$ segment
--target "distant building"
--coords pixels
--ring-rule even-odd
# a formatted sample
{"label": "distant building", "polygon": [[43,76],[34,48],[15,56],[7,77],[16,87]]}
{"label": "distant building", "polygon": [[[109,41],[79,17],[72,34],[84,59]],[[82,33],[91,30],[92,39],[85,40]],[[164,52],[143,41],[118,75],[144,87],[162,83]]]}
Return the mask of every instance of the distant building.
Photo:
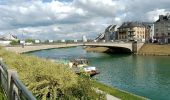
{"label": "distant building", "polygon": [[53,43],[55,41],[53,40],[48,40],[49,43]]}
{"label": "distant building", "polygon": [[14,40],[18,40],[17,37],[11,34],[6,34],[1,36],[0,35],[0,40],[5,40],[8,41],[6,40],[10,41]]}
{"label": "distant building", "polygon": [[0,38],[0,44],[3,45],[9,45],[11,42],[15,40],[16,41],[18,41],[17,37],[11,34],[4,34],[6,35],[1,35]]}
{"label": "distant building", "polygon": [[124,22],[118,29],[118,39],[121,40],[130,41],[130,40],[145,41],[148,34],[149,34],[150,30],[149,26],[148,26],[141,22]]}
{"label": "distant building", "polygon": [[145,29],[146,34],[145,35],[145,42],[149,42],[147,43],[152,42],[154,34],[154,24],[151,22],[143,22],[143,24],[144,24],[146,28]]}
{"label": "distant building", "polygon": [[20,44],[25,44],[25,41],[24,40],[20,40]]}
{"label": "distant building", "polygon": [[63,38],[61,41],[62,42],[64,42],[62,43],[66,42]]}
{"label": "distant building", "polygon": [[150,33],[150,39],[151,41],[149,42],[153,42],[154,38],[154,32],[155,34],[154,29],[154,24],[151,24],[153,25],[149,25],[151,26]]}
{"label": "distant building", "polygon": [[35,40],[35,43],[38,43],[36,44],[40,43],[40,40]]}
{"label": "distant building", "polygon": [[87,39],[85,35],[84,34],[82,38],[83,42],[87,42]]}
{"label": "distant building", "polygon": [[159,15],[159,19],[155,22],[154,23],[154,30],[155,34],[154,35],[154,39],[158,41],[160,43],[170,43],[170,15],[164,15],[166,16],[162,15]]}
{"label": "distant building", "polygon": [[74,42],[77,42],[77,40],[74,40]]}
{"label": "distant building", "polygon": [[117,35],[116,34],[116,33],[115,29],[116,25],[109,25],[105,30],[104,32],[99,34],[97,38],[94,40],[101,41],[105,40],[105,42],[112,41],[110,40],[115,40]]}

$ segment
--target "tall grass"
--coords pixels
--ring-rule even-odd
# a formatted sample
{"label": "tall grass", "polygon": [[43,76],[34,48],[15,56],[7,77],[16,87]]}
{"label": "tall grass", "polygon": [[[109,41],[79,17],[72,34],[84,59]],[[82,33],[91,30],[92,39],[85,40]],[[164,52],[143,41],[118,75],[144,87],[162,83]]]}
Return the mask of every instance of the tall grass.
{"label": "tall grass", "polygon": [[16,54],[12,52],[7,51],[3,49],[0,49],[0,57],[2,57],[4,61],[9,67],[11,69],[15,69],[17,72],[21,81],[27,86],[29,90],[31,90],[34,95],[39,99],[46,100],[47,98],[51,100],[53,100],[57,98],[63,98],[67,99],[74,98],[99,99],[105,99],[105,96],[101,94],[95,92],[95,91],[92,87],[91,81],[89,77],[83,76],[78,76],[73,72],[70,70],[68,66],[61,64],[57,64],[50,61],[32,56],[24,55],[20,54]]}

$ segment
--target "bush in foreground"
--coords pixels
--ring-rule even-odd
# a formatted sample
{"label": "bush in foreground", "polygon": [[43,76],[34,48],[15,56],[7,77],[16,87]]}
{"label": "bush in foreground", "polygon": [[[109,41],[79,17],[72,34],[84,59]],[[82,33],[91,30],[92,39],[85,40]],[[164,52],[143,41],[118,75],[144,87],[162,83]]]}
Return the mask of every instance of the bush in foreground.
{"label": "bush in foreground", "polygon": [[63,98],[68,99],[72,98],[73,99],[77,98],[79,99],[83,98],[88,99],[105,99],[105,95],[98,93],[97,94],[94,88],[92,86],[90,78],[84,75],[78,76],[73,72],[66,66],[61,64],[57,64],[47,60],[38,58],[33,56],[29,56],[20,54],[16,54],[2,49],[0,49],[0,56],[3,57],[5,63],[12,69],[18,70],[17,71],[20,79],[32,92],[38,99],[45,100],[48,98],[51,100],[53,100],[57,98]]}

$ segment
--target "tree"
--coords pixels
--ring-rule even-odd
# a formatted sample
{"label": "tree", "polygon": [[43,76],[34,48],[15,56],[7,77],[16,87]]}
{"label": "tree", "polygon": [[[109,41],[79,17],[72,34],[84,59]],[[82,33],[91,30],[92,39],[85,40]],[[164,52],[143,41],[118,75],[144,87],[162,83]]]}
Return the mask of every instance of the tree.
{"label": "tree", "polygon": [[19,43],[19,41],[17,40],[12,40],[10,43],[10,45],[18,45]]}
{"label": "tree", "polygon": [[25,42],[31,43],[35,43],[35,40],[33,39],[26,39]]}

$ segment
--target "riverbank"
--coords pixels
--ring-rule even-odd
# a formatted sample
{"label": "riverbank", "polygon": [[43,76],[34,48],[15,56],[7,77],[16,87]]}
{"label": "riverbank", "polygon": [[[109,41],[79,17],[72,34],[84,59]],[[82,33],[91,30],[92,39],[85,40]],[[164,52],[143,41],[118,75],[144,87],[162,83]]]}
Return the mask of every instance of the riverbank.
{"label": "riverbank", "polygon": [[111,95],[115,95],[114,96],[121,99],[122,100],[146,100],[148,99],[141,96],[136,95],[122,90],[109,86],[106,85],[102,83],[95,81],[93,81],[93,83],[94,87],[98,88],[100,90],[104,91],[109,94]]}
{"label": "riverbank", "polygon": [[170,45],[166,45],[168,44],[164,45],[152,44],[144,44],[141,48],[137,54],[140,55],[148,55],[163,56],[170,56]]}

